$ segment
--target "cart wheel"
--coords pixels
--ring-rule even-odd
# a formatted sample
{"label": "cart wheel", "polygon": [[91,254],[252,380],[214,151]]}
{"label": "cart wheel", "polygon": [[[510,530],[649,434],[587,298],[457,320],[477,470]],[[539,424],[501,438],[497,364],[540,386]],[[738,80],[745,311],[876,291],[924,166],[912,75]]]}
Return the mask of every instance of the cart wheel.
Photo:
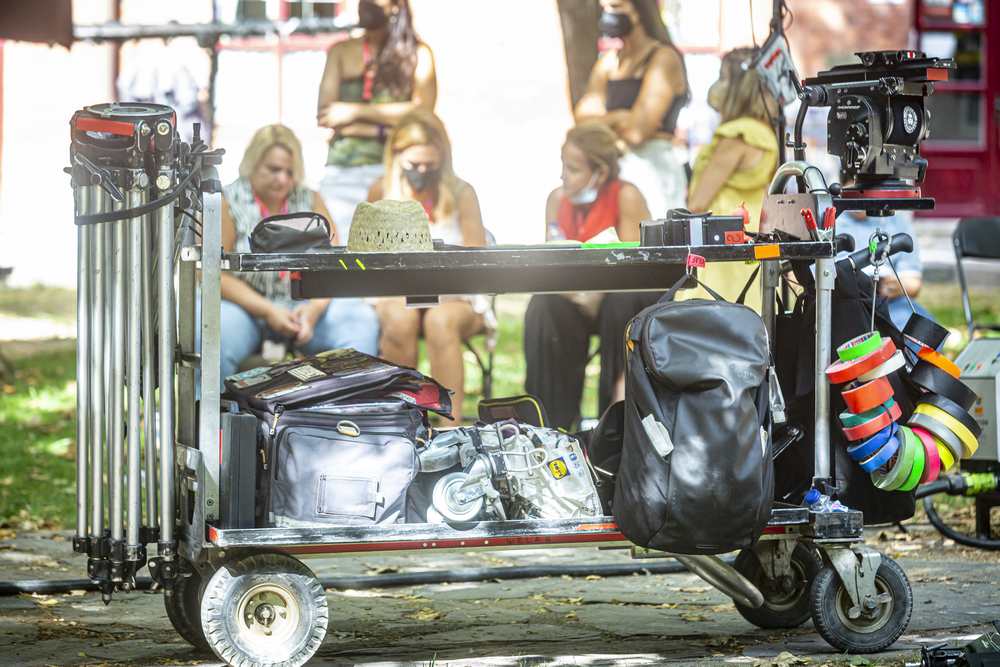
{"label": "cart wheel", "polygon": [[756,609],[735,603],[736,609],[746,620],[758,627],[766,629],[794,628],[808,620],[810,614],[809,595],[810,585],[822,568],[822,563],[816,551],[799,541],[795,546],[791,556],[791,573],[773,580],[767,578],[756,554],[750,549],[741,550],[733,564],[734,568],[756,586],[764,597],[764,605]]}
{"label": "cart wheel", "polygon": [[910,584],[901,568],[888,556],[882,555],[882,561],[876,573],[875,584],[878,594],[889,593],[890,599],[854,619],[847,616],[852,604],[834,567],[829,565],[823,568],[812,585],[810,604],[812,619],[820,635],[831,645],[840,651],[855,653],[874,653],[885,649],[894,643],[906,629],[911,615],[913,602]]}
{"label": "cart wheel", "polygon": [[240,665],[297,667],[308,661],[316,652],[325,636],[328,622],[328,609],[325,593],[311,570],[296,559],[280,554],[264,553],[251,556],[226,564],[208,581],[201,605],[201,623],[208,643],[217,656],[230,665]]}
{"label": "cart wheel", "polygon": [[188,561],[181,559],[179,570],[181,574],[176,581],[172,590],[165,592],[164,601],[167,615],[173,627],[182,638],[194,647],[208,651],[210,647],[202,629],[201,620],[201,601],[206,582],[197,572],[195,567]]}

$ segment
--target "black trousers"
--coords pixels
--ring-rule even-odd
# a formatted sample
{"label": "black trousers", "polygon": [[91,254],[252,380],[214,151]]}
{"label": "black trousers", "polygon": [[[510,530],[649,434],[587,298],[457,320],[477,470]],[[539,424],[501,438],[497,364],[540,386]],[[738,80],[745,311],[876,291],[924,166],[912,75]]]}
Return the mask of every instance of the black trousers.
{"label": "black trousers", "polygon": [[581,401],[589,352],[590,335],[600,335],[601,370],[598,391],[600,415],[610,405],[616,379],[625,369],[624,334],[628,322],[643,309],[656,302],[662,294],[655,292],[614,292],[605,295],[596,319],[588,316],[575,303],[558,294],[534,295],[530,301],[525,315],[524,336],[524,350],[526,361],[525,391],[540,399],[549,419],[550,426],[569,430],[579,421]]}

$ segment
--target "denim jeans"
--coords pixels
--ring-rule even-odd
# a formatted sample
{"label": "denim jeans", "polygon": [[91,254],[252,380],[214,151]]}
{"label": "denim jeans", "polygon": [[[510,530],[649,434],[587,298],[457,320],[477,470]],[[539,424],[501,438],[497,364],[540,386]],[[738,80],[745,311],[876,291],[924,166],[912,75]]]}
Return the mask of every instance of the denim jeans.
{"label": "denim jeans", "polygon": [[[316,322],[312,339],[295,349],[305,354],[311,355],[328,350],[350,348],[371,355],[377,355],[379,324],[374,308],[359,299],[352,298],[332,299],[321,318]],[[240,363],[260,350],[266,333],[266,323],[252,316],[234,303],[222,299],[220,318],[221,327],[220,383],[224,392],[224,379],[228,376],[235,374]],[[200,320],[197,327],[197,350],[201,349]],[[200,296],[197,310],[200,314]]]}

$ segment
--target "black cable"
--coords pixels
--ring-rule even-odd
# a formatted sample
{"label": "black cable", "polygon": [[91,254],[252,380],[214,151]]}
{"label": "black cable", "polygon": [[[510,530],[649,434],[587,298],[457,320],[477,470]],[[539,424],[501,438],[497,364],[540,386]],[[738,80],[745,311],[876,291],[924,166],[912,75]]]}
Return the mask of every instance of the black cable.
{"label": "black cable", "polygon": [[[640,575],[676,574],[689,571],[682,565],[674,560],[664,559],[657,562],[643,562],[600,565],[561,565],[541,566],[537,565],[489,568],[463,568],[452,570],[440,570],[421,572],[322,578],[318,581],[323,588],[339,590],[413,586],[440,583],[472,582],[496,579],[507,580],[566,575],[573,577],[583,577],[591,575],[606,577]],[[84,579],[59,581],[34,580],[0,583],[0,596],[27,594],[59,594],[73,590],[100,591],[97,583]],[[153,582],[148,578],[136,578],[136,590],[150,590]],[[731,556],[725,556],[720,559],[731,565],[735,558]]]}
{"label": "black cable", "polygon": [[104,213],[76,216],[75,225],[82,225],[97,224],[141,217],[157,210],[176,200],[195,176],[201,171],[202,158],[199,156],[194,167],[185,179],[169,194],[143,206]]}
{"label": "black cable", "polygon": [[995,551],[1000,550],[1000,541],[994,540],[987,540],[970,537],[955,531],[944,523],[934,509],[933,504],[933,496],[927,495],[923,500],[924,509],[931,523],[942,535],[951,539],[957,543],[972,547]]}

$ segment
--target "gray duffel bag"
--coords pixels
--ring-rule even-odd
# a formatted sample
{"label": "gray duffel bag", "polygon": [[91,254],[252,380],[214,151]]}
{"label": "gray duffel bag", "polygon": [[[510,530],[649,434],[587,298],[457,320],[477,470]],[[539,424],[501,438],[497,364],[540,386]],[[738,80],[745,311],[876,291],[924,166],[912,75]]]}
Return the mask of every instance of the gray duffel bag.
{"label": "gray duffel bag", "polygon": [[366,405],[324,405],[283,411],[275,420],[275,428],[263,431],[268,445],[269,469],[265,473],[266,517],[265,526],[290,527],[318,527],[334,525],[361,526],[405,522],[407,490],[419,470],[414,441],[424,429],[420,411],[400,401],[383,401]]}

